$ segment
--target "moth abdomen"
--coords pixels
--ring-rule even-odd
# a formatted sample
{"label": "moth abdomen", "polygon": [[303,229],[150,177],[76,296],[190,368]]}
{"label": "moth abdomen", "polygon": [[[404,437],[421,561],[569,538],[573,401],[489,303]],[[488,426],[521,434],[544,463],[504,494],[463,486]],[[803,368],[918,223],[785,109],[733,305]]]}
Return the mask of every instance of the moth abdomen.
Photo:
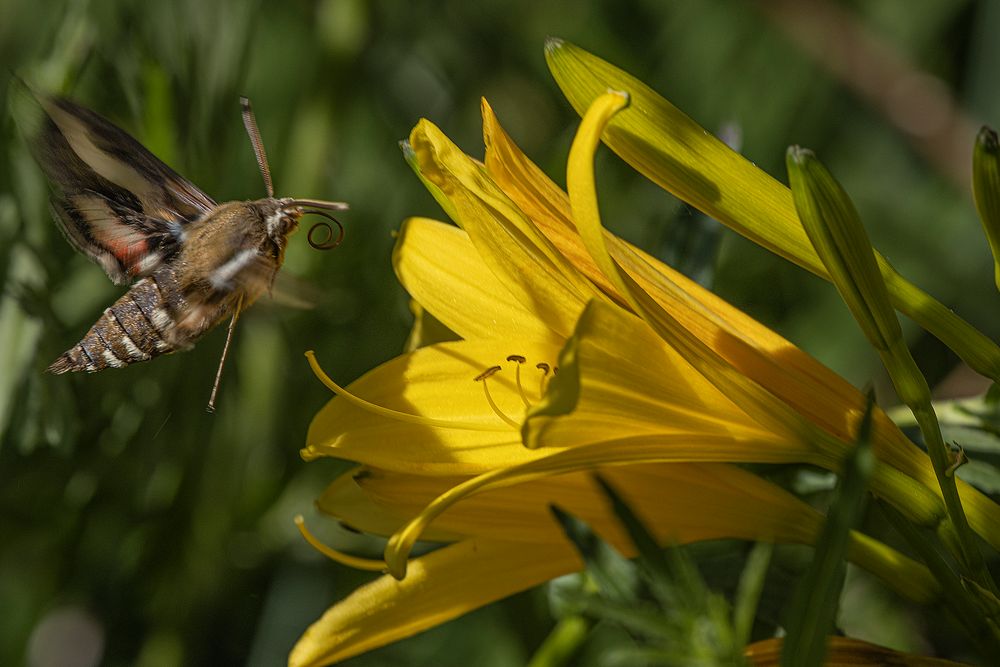
{"label": "moth abdomen", "polygon": [[77,345],[65,352],[48,367],[48,371],[57,374],[80,371],[95,372],[110,367],[121,367],[174,351],[176,347],[167,341],[167,330],[173,324],[164,308],[164,299],[155,279],[151,277],[141,280],[106,310]]}

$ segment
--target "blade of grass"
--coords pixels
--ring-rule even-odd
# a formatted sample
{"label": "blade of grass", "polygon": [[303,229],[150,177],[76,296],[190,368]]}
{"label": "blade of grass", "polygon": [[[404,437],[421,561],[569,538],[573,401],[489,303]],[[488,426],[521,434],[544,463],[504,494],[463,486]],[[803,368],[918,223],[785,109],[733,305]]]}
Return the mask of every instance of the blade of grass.
{"label": "blade of grass", "polygon": [[866,505],[868,484],[874,471],[876,461],[870,445],[873,399],[870,394],[868,404],[858,432],[857,445],[845,462],[840,484],[815,548],[815,556],[800,581],[789,610],[786,638],[782,650],[781,667],[810,667],[822,665],[826,651],[827,637],[831,633],[846,572],[846,557],[850,532],[862,516]]}
{"label": "blade of grass", "polygon": [[763,542],[758,542],[754,546],[749,555],[739,580],[734,601],[733,619],[735,637],[740,646],[746,646],[750,641],[755,617],[764,586],[774,548],[774,544]]}
{"label": "blade of grass", "polygon": [[550,510],[585,562],[586,568],[600,592],[610,600],[618,602],[634,602],[636,598],[638,575],[635,565],[624,557],[592,531],[589,525],[552,504]]}

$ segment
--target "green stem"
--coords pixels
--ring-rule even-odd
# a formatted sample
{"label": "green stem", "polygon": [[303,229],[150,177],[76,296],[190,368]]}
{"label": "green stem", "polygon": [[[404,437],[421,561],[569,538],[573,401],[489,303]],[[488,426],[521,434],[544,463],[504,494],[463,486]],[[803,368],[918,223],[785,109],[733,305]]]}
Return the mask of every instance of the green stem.
{"label": "green stem", "polygon": [[885,365],[902,400],[911,409],[919,426],[940,487],[946,510],[958,541],[960,562],[970,578],[997,595],[997,589],[986,567],[985,562],[963,508],[954,477],[946,473],[951,463],[948,449],[943,439],[937,417],[932,407],[930,389],[902,339],[896,339],[882,354]]}
{"label": "green stem", "polygon": [[959,621],[968,636],[984,657],[1000,655],[1000,632],[995,623],[990,623],[971,597],[959,578],[934,546],[932,541],[890,504],[882,502],[880,508],[893,526],[906,540],[932,573],[943,589],[942,601]]}
{"label": "green stem", "polygon": [[528,663],[528,667],[558,667],[569,664],[574,655],[585,640],[589,632],[592,622],[588,619],[580,615],[568,615],[561,618]]}
{"label": "green stem", "polygon": [[948,346],[974,370],[996,382],[1000,382],[1000,347],[989,338],[944,305],[908,281],[893,269],[880,254],[878,260],[886,287],[894,306]]}
{"label": "green stem", "polygon": [[757,542],[749,554],[739,580],[734,602],[733,615],[734,634],[738,645],[743,646],[750,644],[754,620],[756,616],[774,546],[771,542]]}

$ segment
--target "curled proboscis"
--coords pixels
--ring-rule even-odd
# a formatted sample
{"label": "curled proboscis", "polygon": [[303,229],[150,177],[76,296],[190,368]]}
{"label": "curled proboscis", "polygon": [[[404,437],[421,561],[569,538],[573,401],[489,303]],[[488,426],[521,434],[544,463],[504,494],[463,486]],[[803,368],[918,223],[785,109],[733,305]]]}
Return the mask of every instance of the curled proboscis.
{"label": "curled proboscis", "polygon": [[[335,234],[333,226],[326,222],[319,222],[311,226],[307,235],[307,239],[309,243],[314,249],[323,250],[329,250],[335,248],[340,245],[343,240],[345,232],[343,225],[335,218],[327,212],[313,209],[303,211],[303,215],[317,215],[326,218],[334,223],[339,231]],[[325,237],[318,240],[316,239],[317,229],[325,233]]]}

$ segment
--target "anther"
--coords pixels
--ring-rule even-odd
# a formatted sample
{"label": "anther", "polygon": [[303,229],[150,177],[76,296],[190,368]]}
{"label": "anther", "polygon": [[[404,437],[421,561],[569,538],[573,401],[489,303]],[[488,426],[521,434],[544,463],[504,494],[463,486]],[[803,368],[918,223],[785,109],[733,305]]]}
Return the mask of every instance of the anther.
{"label": "anther", "polygon": [[506,359],[506,361],[513,361],[519,363],[517,364],[522,364],[526,362],[526,357],[519,355],[509,355]]}
{"label": "anther", "polygon": [[493,366],[485,370],[474,378],[475,382],[483,381],[503,369],[498,364],[497,366]]}
{"label": "anther", "polygon": [[550,370],[550,365],[544,362],[541,362],[535,365],[542,373],[539,382],[539,396],[544,396],[547,383],[546,381]]}

